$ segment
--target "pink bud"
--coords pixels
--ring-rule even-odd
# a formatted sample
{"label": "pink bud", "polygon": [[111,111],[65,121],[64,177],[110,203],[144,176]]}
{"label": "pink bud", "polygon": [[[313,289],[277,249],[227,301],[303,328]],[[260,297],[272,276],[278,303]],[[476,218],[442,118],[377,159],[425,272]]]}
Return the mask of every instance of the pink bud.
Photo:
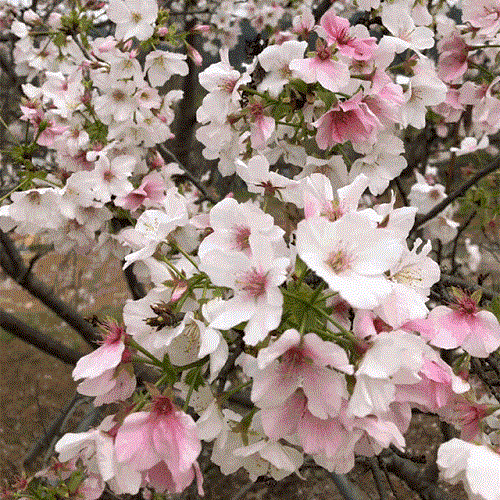
{"label": "pink bud", "polygon": [[208,25],[198,25],[191,29],[192,32],[196,32],[205,33],[210,31],[211,29],[212,28]]}
{"label": "pink bud", "polygon": [[201,66],[202,62],[202,57],[200,53],[193,47],[187,43],[186,42],[186,46],[188,53],[188,55],[193,61],[197,66]]}

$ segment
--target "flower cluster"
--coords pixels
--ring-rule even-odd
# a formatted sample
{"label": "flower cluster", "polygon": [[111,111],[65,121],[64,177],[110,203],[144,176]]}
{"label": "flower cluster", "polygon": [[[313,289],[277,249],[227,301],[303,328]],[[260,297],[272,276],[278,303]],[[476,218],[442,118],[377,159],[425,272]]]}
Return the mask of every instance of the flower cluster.
{"label": "flower cluster", "polygon": [[[408,165],[409,149],[403,141],[404,132],[417,133],[432,120],[438,137],[453,136],[455,148],[443,153],[431,142],[427,154],[434,163],[488,146],[488,137],[500,130],[498,80],[483,64],[498,57],[498,7],[464,1],[462,25],[455,24],[444,1],[427,9],[422,3],[358,1],[365,14],[363,24],[354,24],[335,6],[316,20],[306,1],[298,10],[283,2],[247,2],[244,12],[228,1],[188,33],[172,21],[176,14],[145,0],[110,0],[106,6],[92,2],[69,11],[62,5],[45,17],[28,10],[11,24],[18,39],[14,52],[17,73],[26,78],[20,118],[33,133],[29,148],[42,147],[56,167],[39,174],[23,147],[11,157],[29,168],[21,186],[0,208],[0,229],[22,235],[37,234],[61,253],[69,250],[119,258],[148,284],[146,296],[123,305],[123,325],[110,319],[102,323],[103,339],[99,348],[80,359],[73,372],[80,394],[96,397],[93,404],[120,403],[120,410],[86,433],[67,434],[55,445],[61,461],[78,461],[86,472],[80,493],[87,500],[97,499],[107,485],[115,494],[136,494],[142,487],[158,492],[181,492],[194,481],[203,495],[203,481],[198,462],[203,442],[213,442],[211,459],[228,475],[243,466],[253,478],[269,474],[277,480],[298,471],[306,454],[323,468],[343,474],[353,468],[356,455],[372,457],[391,445],[403,450],[413,408],[435,413],[461,430],[463,440],[494,443],[484,423],[499,401],[478,401],[480,390],[467,376],[471,357],[486,358],[500,347],[500,325],[495,315],[480,308],[480,295],[453,289],[454,304],[447,306],[429,302],[431,287],[440,281],[441,267],[431,258],[432,242],[413,237],[417,216],[424,216],[448,197],[435,167],[417,173],[405,206],[387,189]],[[220,60],[199,72],[199,83],[206,92],[196,112],[196,135],[206,160],[215,160],[223,178],[235,174],[246,186],[245,196],[229,195],[218,202],[180,179],[185,169],[163,145],[173,137],[176,106],[184,92],[172,88],[175,77],[185,77],[202,56],[186,41],[193,32],[204,36],[207,51],[221,41]],[[496,498],[472,475],[471,461],[483,456],[499,470],[496,452],[455,440],[442,446],[438,462],[448,480],[465,477],[470,491],[479,498]],[[258,32],[289,16],[294,18],[289,31],[274,29],[251,62],[238,69],[230,62],[229,51],[238,37],[238,17],[247,17]],[[452,204],[425,223],[420,236],[447,245],[459,234]],[[152,366],[157,379],[154,385],[136,387],[133,360]],[[248,413],[236,413],[231,405],[232,396],[250,386]],[[453,368],[440,357],[438,349],[460,350],[459,362]],[[90,28],[102,20],[115,29],[106,33]],[[438,44],[437,66],[424,52]],[[449,447],[460,449],[460,458],[453,457]]]}

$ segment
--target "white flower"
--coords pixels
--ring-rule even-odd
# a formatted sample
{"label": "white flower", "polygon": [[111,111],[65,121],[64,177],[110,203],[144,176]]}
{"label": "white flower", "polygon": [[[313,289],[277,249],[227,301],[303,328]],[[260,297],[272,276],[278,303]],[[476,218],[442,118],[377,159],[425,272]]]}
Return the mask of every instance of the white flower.
{"label": "white flower", "polygon": [[297,230],[297,250],[300,257],[313,271],[326,281],[332,290],[338,291],[341,297],[354,307],[370,310],[380,304],[381,300],[389,295],[391,286],[384,273],[397,263],[403,250],[402,241],[390,231],[383,229],[377,229],[368,217],[352,211],[334,222],[330,222],[322,217],[315,217],[299,222]]}
{"label": "white flower", "polygon": [[382,10],[382,24],[395,36],[384,36],[382,42],[390,46],[395,52],[399,53],[409,48],[421,55],[420,51],[434,46],[434,35],[432,30],[421,26],[416,28],[406,5],[401,2],[395,3],[384,3]]}
{"label": "white flower", "polygon": [[245,328],[244,340],[247,344],[254,345],[265,339],[268,333],[279,325],[282,313],[283,297],[278,287],[284,282],[290,261],[287,257],[275,257],[272,245],[264,237],[257,237],[250,239],[251,257],[239,252],[224,252],[218,249],[211,250],[204,255],[200,263],[200,270],[205,271],[215,285],[228,287],[234,289],[234,297],[224,302],[224,306],[211,322],[208,327],[225,330],[244,322],[248,322]]}
{"label": "white flower", "polygon": [[292,76],[292,72],[289,67],[289,63],[293,60],[302,58],[307,47],[307,42],[304,41],[300,42],[293,40],[289,40],[280,45],[272,45],[265,48],[258,56],[259,63],[268,74],[267,74],[257,88],[261,91],[268,90],[271,96],[277,97],[282,90],[284,86]]}
{"label": "white flower", "polygon": [[[424,128],[425,124],[426,106],[438,105],[445,101],[448,89],[446,85],[440,80],[435,70],[427,60],[423,61],[419,61],[414,68],[415,75],[408,80],[408,88],[405,92],[404,95],[406,101],[401,108],[401,122],[403,127],[411,125],[419,129]],[[418,29],[429,29],[422,27]]]}
{"label": "white flower", "polygon": [[159,50],[150,52],[146,57],[145,71],[147,71],[150,84],[154,87],[161,86],[175,74],[186,76],[189,71],[188,64],[184,61],[187,57],[185,54],[175,53],[167,51],[157,51]]}
{"label": "white flower", "polygon": [[420,214],[425,214],[431,210],[436,205],[446,198],[445,186],[440,184],[429,184],[426,180],[420,173],[416,172],[417,183],[412,186],[408,198],[412,206],[415,206]]}
{"label": "white flower", "polygon": [[166,240],[167,236],[178,227],[187,224],[188,220],[187,205],[187,201],[183,196],[178,193],[177,188],[173,187],[168,190],[165,198],[163,202],[165,208],[162,210],[153,209],[144,211],[137,221],[135,228],[122,231],[120,235],[120,240],[125,243],[140,248],[125,257],[125,263],[124,268],[128,267],[131,263],[140,260],[145,260],[153,255],[159,243]]}
{"label": "white flower", "polygon": [[252,234],[258,233],[264,236],[268,241],[277,243],[282,240],[284,233],[282,229],[274,225],[274,220],[272,216],[264,212],[251,202],[240,204],[233,198],[226,198],[213,207],[210,212],[210,226],[213,232],[203,240],[198,249],[198,254],[201,259],[209,251],[217,248],[224,252],[236,251],[250,255],[250,238]]}
{"label": "white flower", "polygon": [[477,445],[455,438],[439,446],[437,463],[439,467],[442,479],[454,484],[462,481],[467,492],[473,500],[500,500],[500,455],[485,445]]}
{"label": "white flower", "polygon": [[427,256],[431,249],[431,245],[429,241],[418,254],[417,251],[421,241],[417,240],[412,251],[405,249],[398,263],[391,268],[389,278],[392,288],[391,294],[383,300],[380,306],[374,312],[379,315],[381,319],[394,328],[398,328],[408,321],[419,318],[425,318],[429,311],[426,305],[431,286],[440,279],[440,269],[438,264]]}
{"label": "white flower", "polygon": [[425,349],[431,349],[421,337],[402,331],[393,331],[391,332],[383,332],[376,336],[372,344],[365,354],[356,373],[356,384],[349,403],[349,414],[359,417],[363,417],[372,413],[377,414],[384,413],[389,410],[389,405],[395,400],[395,384],[416,384],[420,379],[418,373],[424,363],[424,355]]}
{"label": "white flower", "polygon": [[[241,75],[240,72],[232,68],[229,62],[228,53],[227,49],[220,51],[221,61],[210,66],[199,75],[199,83],[210,92],[204,98],[202,104],[197,113],[198,121],[200,122],[214,120],[224,124],[228,115],[240,108],[239,102],[240,96],[238,90],[239,86],[249,82],[252,78],[247,74]],[[205,116],[207,119],[202,121],[201,116]]]}
{"label": "white flower", "polygon": [[145,40],[151,37],[154,32],[154,25],[158,12],[158,8],[156,0],[110,0],[109,7],[107,13],[109,19],[117,24],[115,34],[116,38],[125,40],[135,36],[138,40]]}
{"label": "white flower", "polygon": [[389,185],[390,181],[399,175],[407,167],[407,162],[405,158],[401,156],[404,152],[404,145],[402,140],[391,134],[385,133],[380,133],[370,152],[363,157],[356,160],[353,164],[349,173],[350,180],[362,173],[368,177],[368,187],[371,193],[376,196],[383,193]]}

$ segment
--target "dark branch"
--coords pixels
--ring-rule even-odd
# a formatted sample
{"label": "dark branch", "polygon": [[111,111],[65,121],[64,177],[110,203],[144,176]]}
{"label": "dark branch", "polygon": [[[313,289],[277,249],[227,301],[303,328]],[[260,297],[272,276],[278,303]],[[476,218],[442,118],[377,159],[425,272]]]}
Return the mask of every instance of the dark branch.
{"label": "dark branch", "polygon": [[381,459],[385,464],[387,470],[406,482],[410,489],[418,493],[423,498],[427,500],[455,500],[449,494],[444,491],[436,484],[438,477],[437,465],[434,463],[422,470],[412,462],[399,456],[391,450],[385,450],[381,455]]}
{"label": "dark branch", "polygon": [[438,204],[425,215],[417,217],[414,225],[412,229],[412,232],[416,231],[421,226],[436,216],[441,212],[456,199],[463,195],[467,190],[476,184],[479,180],[500,168],[500,157],[490,165],[479,171],[472,177],[444,200]]}
{"label": "dark branch", "polygon": [[82,354],[68,347],[46,335],[35,328],[29,325],[12,315],[0,309],[0,327],[9,333],[19,338],[67,364],[75,365],[82,355]]}
{"label": "dark branch", "polygon": [[354,483],[348,479],[346,475],[342,474],[331,473],[330,475],[338,490],[342,494],[346,500],[368,500],[369,498],[365,493],[361,491],[359,487]]}
{"label": "dark branch", "polygon": [[21,286],[45,305],[68,323],[78,334],[82,336],[89,345],[95,347],[97,341],[100,337],[90,323],[88,322],[70,306],[54,295],[53,291],[37,278],[33,274],[26,266],[16,247],[8,235],[0,231],[0,264],[4,271],[16,281]]}
{"label": "dark branch", "polygon": [[142,298],[147,294],[143,285],[143,284],[138,281],[136,276],[133,270],[133,266],[131,265],[124,270],[124,275],[126,279],[129,289],[134,300],[138,300]]}
{"label": "dark branch", "polygon": [[208,193],[203,185],[187,168],[183,163],[181,163],[174,153],[169,150],[163,145],[158,144],[157,147],[158,151],[164,160],[168,162],[168,159],[175,161],[184,172],[184,174],[196,187],[202,194],[206,200],[210,201],[211,203],[215,204],[219,201],[213,197]]}

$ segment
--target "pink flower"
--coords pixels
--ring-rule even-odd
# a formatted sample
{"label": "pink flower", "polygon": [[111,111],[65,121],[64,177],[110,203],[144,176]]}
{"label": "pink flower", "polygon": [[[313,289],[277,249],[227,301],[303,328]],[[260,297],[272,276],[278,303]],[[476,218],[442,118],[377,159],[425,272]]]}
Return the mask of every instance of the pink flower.
{"label": "pink flower", "polygon": [[165,183],[162,176],[157,173],[151,173],[144,177],[140,186],[129,193],[125,197],[118,198],[114,201],[115,205],[119,206],[132,211],[137,210],[141,205],[148,208],[152,206],[157,205],[165,198]]}
{"label": "pink flower", "polygon": [[412,403],[412,405],[427,411],[435,412],[449,404],[455,398],[457,394],[466,392],[470,388],[469,384],[465,382],[460,378],[453,374],[452,369],[443,361],[439,357],[434,350],[429,350],[425,355],[423,365],[418,375],[422,379],[415,384],[402,384],[396,387],[396,400],[402,403]]}
{"label": "pink flower", "polygon": [[488,405],[471,402],[462,396],[455,396],[444,408],[440,409],[439,414],[442,419],[460,429],[461,433],[460,438],[471,443],[479,433],[482,420],[488,415]]}
{"label": "pink flower", "polygon": [[249,105],[250,116],[253,123],[252,123],[250,128],[251,132],[251,144],[254,149],[263,149],[275,130],[275,119],[270,116],[265,115],[262,103],[256,102]]}
{"label": "pink flower", "polygon": [[[329,368],[330,366],[349,374],[353,374],[353,368],[349,363],[345,352],[336,344],[322,340],[314,333],[307,334],[302,337],[297,330],[291,329],[284,332],[280,338],[269,347],[261,350],[258,357],[258,361],[261,371],[255,373],[251,398],[259,406],[264,408],[277,406],[282,403],[300,387],[307,398],[307,408],[312,414],[321,419],[337,415],[341,406],[342,398],[348,398],[344,376]],[[276,361],[281,356],[281,362]]]}
{"label": "pink flower", "polygon": [[125,336],[125,328],[114,322],[110,322],[105,325],[103,342],[101,346],[89,354],[80,358],[72,373],[73,380],[85,378],[94,378],[98,377],[110,369],[116,368],[122,359],[122,355],[125,350],[124,338]]}
{"label": "pink flower", "polygon": [[335,43],[340,53],[345,56],[352,58],[356,60],[365,61],[372,57],[376,47],[376,39],[372,37],[364,39],[356,38],[350,36],[350,24],[348,20],[335,15],[333,10],[328,10],[322,17],[320,23],[326,34],[326,40],[329,45]]}
{"label": "pink flower", "polygon": [[500,345],[500,325],[496,317],[490,311],[479,311],[477,297],[471,296],[459,290],[453,289],[457,302],[453,309],[445,306],[439,306],[433,309],[426,320],[419,320],[410,322],[404,327],[419,331],[423,337],[429,339],[431,345],[446,349],[461,347],[472,356],[484,358],[497,349]]}
{"label": "pink flower", "polygon": [[304,452],[312,454],[323,452],[328,458],[334,456],[345,441],[349,433],[337,418],[331,418],[322,419],[311,414],[307,408],[307,399],[301,391],[297,391],[286,400],[282,405],[262,411],[262,423],[266,435],[272,439],[277,440],[296,433]]}
{"label": "pink flower", "polygon": [[289,65],[290,70],[295,71],[304,82],[309,83],[319,82],[324,88],[333,92],[337,92],[348,84],[350,79],[350,73],[347,65],[331,58],[334,52],[320,42],[317,43],[317,53],[314,58],[296,59],[292,61]]}
{"label": "pink flower", "polygon": [[181,492],[189,485],[196,476],[199,493],[203,494],[201,485],[202,481],[196,460],[201,450],[201,444],[197,434],[196,425],[192,418],[182,411],[176,408],[169,397],[161,395],[155,395],[151,404],[151,411],[144,411],[133,413],[127,416],[118,430],[116,436],[115,444],[117,461],[127,464],[134,470],[145,472],[147,481],[161,491],[168,490],[175,492]]}
{"label": "pink flower", "polygon": [[443,39],[439,45],[440,53],[438,65],[438,74],[441,79],[446,82],[453,82],[460,81],[461,78],[468,69],[468,46],[460,36],[454,32],[449,38]]}
{"label": "pink flower", "polygon": [[350,140],[353,143],[368,142],[372,141],[376,133],[382,126],[382,124],[365,103],[361,101],[361,94],[358,95],[346,101],[339,103],[315,122],[313,124],[318,130],[316,136],[316,142],[321,149],[326,149],[338,143],[343,143]]}
{"label": "pink flower", "polygon": [[497,0],[464,0],[462,6],[463,11],[462,16],[462,21],[465,23],[470,23],[474,28],[478,28],[481,35],[490,36],[494,36],[500,28],[500,2]]}

